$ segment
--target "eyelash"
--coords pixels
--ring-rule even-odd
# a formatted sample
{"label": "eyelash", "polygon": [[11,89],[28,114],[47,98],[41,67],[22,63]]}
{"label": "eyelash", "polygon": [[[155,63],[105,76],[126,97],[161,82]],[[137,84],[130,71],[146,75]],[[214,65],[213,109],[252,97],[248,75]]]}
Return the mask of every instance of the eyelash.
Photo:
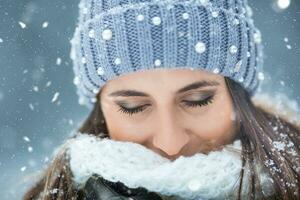
{"label": "eyelash", "polygon": [[[210,96],[205,99],[200,101],[184,101],[187,106],[191,107],[195,107],[200,106],[200,107],[208,105],[210,102],[211,104],[213,100],[213,96]],[[144,106],[145,107],[148,105],[143,105],[143,106],[132,108],[129,109],[122,106],[121,105],[119,111],[123,112],[123,113],[131,115],[142,111],[144,110]]]}

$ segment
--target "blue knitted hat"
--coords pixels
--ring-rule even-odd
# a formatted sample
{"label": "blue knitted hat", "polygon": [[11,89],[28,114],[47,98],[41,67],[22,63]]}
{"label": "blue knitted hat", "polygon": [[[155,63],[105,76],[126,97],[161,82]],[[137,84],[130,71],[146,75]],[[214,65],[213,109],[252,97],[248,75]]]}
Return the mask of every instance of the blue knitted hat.
{"label": "blue knitted hat", "polygon": [[263,54],[263,49],[260,32],[253,24],[251,8],[247,5],[247,0],[81,0],[79,4],[79,12],[78,25],[70,42],[71,46],[70,56],[73,62],[73,68],[75,75],[74,80],[79,98],[78,103],[91,109],[96,101],[95,96],[106,82],[118,76],[132,72],[157,68],[171,68],[196,70],[201,69],[228,77],[241,84],[252,96],[258,87],[262,76]]}

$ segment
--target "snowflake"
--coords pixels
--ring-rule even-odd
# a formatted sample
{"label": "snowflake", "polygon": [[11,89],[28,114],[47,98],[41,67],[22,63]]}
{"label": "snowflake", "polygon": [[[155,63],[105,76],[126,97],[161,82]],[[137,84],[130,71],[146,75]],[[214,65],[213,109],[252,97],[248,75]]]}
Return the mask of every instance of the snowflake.
{"label": "snowflake", "polygon": [[27,142],[30,142],[30,140],[27,136],[23,136],[23,140]]}
{"label": "snowflake", "polygon": [[51,101],[51,102],[55,102],[58,98],[59,94],[59,92],[56,92],[53,97]]}
{"label": "snowflake", "polygon": [[33,147],[29,146],[28,148],[28,152],[31,152],[29,153],[33,152]]}
{"label": "snowflake", "polygon": [[44,23],[43,21],[42,28],[47,28],[49,24],[46,20]]}
{"label": "snowflake", "polygon": [[62,61],[60,57],[59,56],[56,60],[56,65],[59,65],[57,66],[61,65],[61,61]]}
{"label": "snowflake", "polygon": [[265,164],[269,166],[274,165],[275,164],[273,160],[271,159],[269,159],[265,161]]}
{"label": "snowflake", "polygon": [[22,29],[26,28],[26,24],[23,22],[19,21],[19,25],[20,25]]}
{"label": "snowflake", "polygon": [[20,169],[22,172],[26,170],[26,166],[22,166],[24,167],[20,167],[22,168]]}
{"label": "snowflake", "polygon": [[284,151],[285,150],[285,146],[286,146],[283,142],[279,141],[274,141],[273,144],[275,148],[279,151]]}

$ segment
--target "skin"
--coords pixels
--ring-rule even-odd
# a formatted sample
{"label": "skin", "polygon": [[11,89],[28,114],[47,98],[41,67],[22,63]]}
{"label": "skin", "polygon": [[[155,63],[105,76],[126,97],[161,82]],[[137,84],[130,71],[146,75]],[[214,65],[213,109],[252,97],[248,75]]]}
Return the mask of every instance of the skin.
{"label": "skin", "polygon": [[[122,75],[107,82],[102,88],[100,95],[101,99],[101,106],[107,126],[109,134],[111,139],[122,141],[129,141],[138,143],[171,160],[174,160],[180,156],[190,156],[199,152],[206,154],[211,151],[220,149],[224,145],[232,142],[237,134],[235,123],[235,115],[231,98],[223,76],[202,70],[176,69],[167,69],[160,68],[150,70],[138,71]],[[188,85],[200,81],[215,82],[216,84],[191,89],[180,93],[175,92]],[[134,90],[148,94],[148,96],[144,96],[112,94],[120,90]],[[186,101],[202,101],[212,96],[214,98],[205,105],[199,106],[189,107]],[[141,111],[130,115],[120,111],[121,106],[128,108],[133,108],[142,106]]]}

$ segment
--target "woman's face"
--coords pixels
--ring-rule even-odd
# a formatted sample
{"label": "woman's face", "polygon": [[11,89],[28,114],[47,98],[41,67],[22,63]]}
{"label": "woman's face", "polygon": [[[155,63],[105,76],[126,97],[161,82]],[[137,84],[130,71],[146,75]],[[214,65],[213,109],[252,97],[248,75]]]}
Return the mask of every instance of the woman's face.
{"label": "woman's face", "polygon": [[161,69],[156,69],[136,72],[123,75],[111,80],[105,84],[101,92],[101,106],[111,139],[122,141],[129,141],[141,144],[159,154],[171,160],[177,159],[180,155],[186,156],[190,156],[198,152],[207,153],[212,150],[220,149],[221,145],[230,143],[236,135],[235,116],[232,101],[223,76],[202,70],[176,69]]}

